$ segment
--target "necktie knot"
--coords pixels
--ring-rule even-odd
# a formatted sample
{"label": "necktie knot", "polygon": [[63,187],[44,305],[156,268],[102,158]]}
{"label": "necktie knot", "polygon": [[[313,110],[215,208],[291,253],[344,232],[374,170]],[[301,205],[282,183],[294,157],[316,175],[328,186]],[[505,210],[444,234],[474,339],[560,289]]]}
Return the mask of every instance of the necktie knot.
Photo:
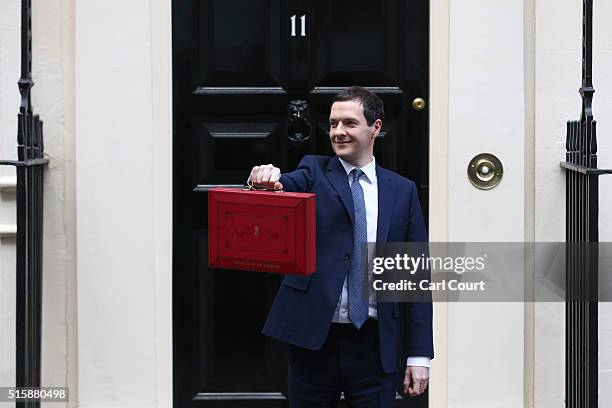
{"label": "necktie knot", "polygon": [[357,181],[361,178],[360,177],[364,175],[364,173],[361,169],[357,168],[354,168],[351,172],[353,176],[353,181]]}

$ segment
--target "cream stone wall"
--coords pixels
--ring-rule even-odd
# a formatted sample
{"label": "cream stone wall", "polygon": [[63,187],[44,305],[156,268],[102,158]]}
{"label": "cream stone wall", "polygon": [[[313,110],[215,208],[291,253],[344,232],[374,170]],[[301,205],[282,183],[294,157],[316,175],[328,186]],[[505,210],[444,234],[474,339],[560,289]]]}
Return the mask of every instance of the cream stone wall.
{"label": "cream stone wall", "polygon": [[[74,165],[74,97],[73,2],[68,0],[55,0],[36,4],[33,8],[33,76],[35,84],[31,95],[35,113],[39,113],[44,123],[45,150],[50,162],[45,172],[44,205],[43,301],[42,384],[50,386],[70,386],[71,402],[65,406],[75,406],[78,396],[76,378],[76,301]],[[19,95],[16,84],[20,74],[20,1],[2,2],[0,17],[0,91],[0,156],[4,159],[16,159],[16,132]],[[15,238],[6,237],[0,240],[0,292],[2,332],[0,339],[0,385],[15,385]],[[15,225],[15,192],[0,191],[0,225]],[[1,167],[0,177],[7,181],[15,174],[13,168]]]}
{"label": "cream stone wall", "polygon": [[[15,252],[16,209],[15,204],[16,199],[14,189],[8,186],[16,184],[16,173],[13,167],[0,166],[0,385],[11,386],[15,384]],[[20,9],[18,2],[3,2],[0,6],[0,159],[16,160],[17,156],[16,146],[17,142],[17,114],[20,100],[17,85],[20,71],[19,58],[20,52],[19,43],[20,27],[18,18]],[[0,403],[0,407],[8,407],[9,404]]]}
{"label": "cream stone wall", "polygon": [[76,407],[78,399],[77,321],[76,284],[77,280],[76,258],[75,155],[74,103],[74,0],[53,0],[33,4],[33,77],[36,84],[33,90],[33,102],[35,111],[44,121],[45,154],[50,159],[45,174],[44,204],[43,303],[42,384],[50,386],[66,386],[70,388],[70,401],[67,406]]}
{"label": "cream stone wall", "polygon": [[[436,241],[445,236],[450,240],[537,241],[564,241],[564,218],[565,176],[558,163],[564,158],[565,122],[580,116],[579,98],[582,2],[578,0],[562,3],[545,0],[525,0],[521,3],[507,1],[454,3],[434,0],[432,27],[438,27],[438,35],[432,34],[432,61],[448,61],[448,70],[432,66],[432,98],[446,93],[438,89],[448,83],[448,99],[432,100],[432,182],[445,183],[441,186],[432,185],[431,232]],[[558,407],[564,402],[564,304],[538,303],[515,307],[511,305],[437,305],[438,331],[446,334],[444,341],[438,339],[445,362],[433,362],[446,373],[433,373],[433,378],[448,379],[442,387],[444,397],[432,394],[437,407],[446,402],[449,407],[497,406]],[[610,5],[595,4],[594,48],[595,114],[598,124],[600,167],[612,168],[612,139],[608,137],[612,105],[611,80],[605,73],[612,69],[610,27],[605,21]],[[474,153],[487,150],[499,154],[506,172],[501,185],[491,192],[476,192],[467,181],[464,167]],[[612,355],[604,345],[612,340],[612,309],[609,303],[600,303],[600,404],[606,405],[611,399],[608,386],[612,373]],[[600,179],[600,240],[610,242],[612,213],[606,204],[612,199],[612,177]],[[447,159],[447,177],[441,176],[434,159]],[[447,17],[450,29],[446,39],[440,25]],[[434,199],[448,197],[446,206]],[[510,219],[524,222],[509,223]]]}
{"label": "cream stone wall", "polygon": [[[449,180],[448,193],[448,241],[495,241],[504,242],[524,240],[525,232],[523,222],[525,208],[524,181],[525,117],[523,1],[509,0],[480,1],[470,0],[459,2],[450,1],[450,29],[448,157]],[[524,306],[520,303],[448,303],[448,407],[523,407],[524,343]],[[502,161],[504,168],[503,180],[496,188],[486,191],[475,189],[467,178],[467,167],[471,158],[481,152],[493,153]]]}
{"label": "cream stone wall", "polygon": [[169,0],[107,0],[94,2],[77,2],[75,10],[75,44],[76,218],[78,337],[78,365],[79,407],[168,407],[172,405],[172,192],[171,11]]}
{"label": "cream stone wall", "polygon": [[[576,0],[561,2],[550,0],[536,0],[536,141],[535,146],[536,168],[536,241],[565,241],[565,226],[563,220],[565,216],[565,174],[559,167],[558,161],[564,160],[565,148],[566,121],[580,119],[581,101],[578,91],[581,84],[582,1]],[[564,403],[565,365],[564,348],[565,308],[564,304],[540,303],[536,305],[535,360],[535,402],[537,407],[558,407]],[[612,11],[611,5],[604,2],[594,2],[594,32],[593,81],[596,91],[593,104],[598,133],[599,167],[606,168],[612,167],[612,100],[612,79],[608,74],[612,68],[612,29],[606,19]],[[608,384],[612,383],[612,353],[606,345],[612,343],[612,309],[609,303],[600,303],[599,364],[600,406],[609,406],[612,402],[612,393]],[[612,241],[612,206],[608,205],[612,200],[612,176],[601,176],[600,181],[600,241],[608,242]]]}

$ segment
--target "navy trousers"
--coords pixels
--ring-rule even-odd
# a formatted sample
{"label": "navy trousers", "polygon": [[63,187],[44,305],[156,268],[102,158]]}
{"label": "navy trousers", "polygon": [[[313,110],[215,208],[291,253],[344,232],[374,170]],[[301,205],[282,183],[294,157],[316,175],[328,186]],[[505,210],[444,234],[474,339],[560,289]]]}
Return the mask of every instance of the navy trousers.
{"label": "navy trousers", "polygon": [[395,374],[385,374],[381,369],[377,321],[369,318],[359,331],[351,324],[340,324],[332,323],[328,336],[322,348],[315,351],[289,345],[288,354],[288,388],[290,408],[336,407],[343,392],[348,406],[352,408],[391,408],[395,397]]}

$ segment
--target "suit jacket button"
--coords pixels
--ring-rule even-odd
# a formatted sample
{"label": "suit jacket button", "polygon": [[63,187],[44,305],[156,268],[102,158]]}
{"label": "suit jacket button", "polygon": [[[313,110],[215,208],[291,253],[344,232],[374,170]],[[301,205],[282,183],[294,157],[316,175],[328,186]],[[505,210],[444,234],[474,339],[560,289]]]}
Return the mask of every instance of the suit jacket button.
{"label": "suit jacket button", "polygon": [[350,260],[350,255],[349,254],[345,254],[345,260]]}

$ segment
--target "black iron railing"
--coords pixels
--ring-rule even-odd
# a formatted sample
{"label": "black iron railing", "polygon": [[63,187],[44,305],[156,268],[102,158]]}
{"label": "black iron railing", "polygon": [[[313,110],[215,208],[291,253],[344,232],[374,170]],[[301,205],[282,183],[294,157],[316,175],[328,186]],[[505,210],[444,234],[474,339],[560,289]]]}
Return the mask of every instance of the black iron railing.
{"label": "black iron railing", "polygon": [[[43,145],[43,127],[38,115],[33,114],[31,102],[31,89],[34,84],[32,80],[32,51],[31,0],[22,0],[22,34],[21,77],[18,84],[21,95],[21,102],[18,115],[18,161],[2,160],[0,165],[16,166],[17,175],[17,227],[16,244],[17,248],[16,281],[16,386],[31,388],[40,386],[41,371],[42,253],[43,197],[43,183],[44,165],[49,161],[44,158]],[[16,402],[17,407],[38,407],[40,402]]]}
{"label": "black iron railing", "polygon": [[566,170],[566,341],[566,367],[565,372],[566,408],[592,408],[598,406],[598,249],[596,244],[598,240],[598,177],[602,174],[612,173],[612,170],[597,169],[597,153],[596,122],[593,118],[592,105],[594,90],[592,80],[592,38],[593,0],[583,0],[583,43],[582,66],[582,86],[579,91],[582,98],[582,111],[580,120],[567,122],[566,161],[560,164]]}

